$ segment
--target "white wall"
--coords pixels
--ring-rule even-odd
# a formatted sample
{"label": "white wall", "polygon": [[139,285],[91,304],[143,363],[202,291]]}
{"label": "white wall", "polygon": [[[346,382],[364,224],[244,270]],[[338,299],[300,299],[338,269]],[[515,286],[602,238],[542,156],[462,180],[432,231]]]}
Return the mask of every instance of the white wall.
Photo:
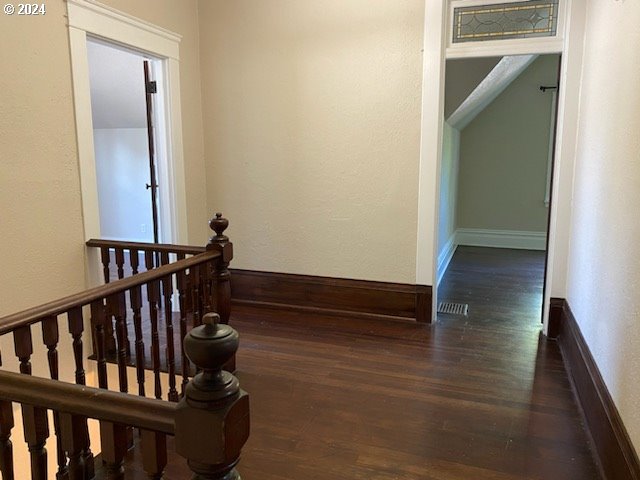
{"label": "white wall", "polygon": [[102,238],[147,242],[153,242],[153,229],[150,194],[145,185],[149,180],[149,158],[147,132],[147,128],[111,128],[111,129],[94,129],[94,141],[100,213],[100,225]]}
{"label": "white wall", "polygon": [[440,184],[440,191],[438,235],[438,282],[442,277],[455,248],[456,217],[458,192],[458,179],[460,144],[460,132],[444,121],[442,157]]}
{"label": "white wall", "polygon": [[586,340],[614,400],[636,449],[640,449],[640,342],[640,225],[638,210],[640,203],[640,88],[640,63],[637,58],[640,47],[640,2],[588,0],[580,115],[574,183],[574,197],[567,282],[567,297]]}
{"label": "white wall", "polygon": [[420,137],[420,107],[424,0],[365,0],[302,2],[298,0],[248,1],[213,0],[200,2],[201,59],[209,205],[223,209],[232,222],[228,232],[236,247],[233,265],[240,268],[396,282],[415,283],[418,173]]}

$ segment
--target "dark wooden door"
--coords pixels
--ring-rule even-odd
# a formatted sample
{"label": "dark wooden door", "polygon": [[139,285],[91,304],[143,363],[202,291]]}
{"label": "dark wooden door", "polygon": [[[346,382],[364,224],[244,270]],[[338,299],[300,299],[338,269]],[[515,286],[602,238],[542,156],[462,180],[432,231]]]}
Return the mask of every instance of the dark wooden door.
{"label": "dark wooden door", "polygon": [[157,180],[155,146],[153,116],[153,96],[157,91],[156,82],[150,79],[150,74],[149,61],[145,60],[143,63],[144,69],[144,76],[146,96],[147,129],[148,135],[149,160],[150,178],[150,183],[145,186],[150,190],[151,196],[152,215],[153,227],[154,243],[159,243],[158,211],[157,194],[158,185]]}

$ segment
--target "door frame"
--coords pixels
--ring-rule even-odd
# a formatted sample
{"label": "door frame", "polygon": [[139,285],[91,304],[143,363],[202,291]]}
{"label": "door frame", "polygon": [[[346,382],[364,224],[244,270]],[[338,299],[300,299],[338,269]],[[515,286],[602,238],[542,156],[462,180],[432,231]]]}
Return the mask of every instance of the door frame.
{"label": "door frame", "polygon": [[[68,24],[76,127],[85,240],[101,237],[95,160],[87,46],[87,38],[93,38],[145,54],[157,60],[160,71],[156,72],[159,89],[162,93],[158,100],[164,113],[157,121],[165,132],[164,140],[158,143],[158,150],[164,152],[164,161],[158,161],[159,175],[166,180],[160,199],[163,242],[185,244],[187,231],[186,191],[182,133],[179,64],[179,44],[182,36],[106,6],[85,0],[67,0]],[[87,287],[101,283],[96,254],[88,250]]]}
{"label": "door frame", "polygon": [[[436,322],[437,308],[437,261],[438,255],[437,232],[439,221],[439,189],[443,135],[445,62],[447,58],[483,57],[522,54],[558,53],[562,55],[561,80],[558,95],[558,114],[555,162],[552,181],[551,203],[549,215],[548,244],[545,282],[547,286],[543,300],[544,332],[548,329],[549,302],[551,297],[566,298],[566,275],[570,233],[570,219],[573,190],[573,174],[575,158],[575,145],[579,112],[579,99],[586,7],[580,0],[566,0],[560,13],[558,33],[554,41],[533,39],[479,42],[475,45],[469,44],[456,48],[448,45],[451,0],[434,1],[425,0],[425,9],[421,141],[418,184],[419,188],[418,203],[416,269],[416,284],[432,285],[432,323]],[[479,0],[475,3],[491,3],[487,0]]]}

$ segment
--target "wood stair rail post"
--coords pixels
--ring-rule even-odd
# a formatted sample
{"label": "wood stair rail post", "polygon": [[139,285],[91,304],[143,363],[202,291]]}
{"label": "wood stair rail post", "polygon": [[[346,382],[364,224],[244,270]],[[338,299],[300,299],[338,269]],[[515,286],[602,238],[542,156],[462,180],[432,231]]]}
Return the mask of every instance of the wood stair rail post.
{"label": "wood stair rail post", "polygon": [[223,232],[228,228],[229,222],[221,213],[216,213],[215,217],[209,221],[209,226],[217,234],[211,237],[205,249],[221,252],[221,256],[215,259],[213,268],[214,284],[213,294],[214,298],[211,299],[211,304],[220,317],[221,323],[228,325],[231,311],[231,294],[229,264],[233,257],[233,246],[228,237]]}
{"label": "wood stair rail post", "polygon": [[[228,268],[230,263],[233,258],[233,245],[224,233],[229,225],[229,220],[223,217],[222,213],[216,213],[214,218],[210,219],[209,226],[217,234],[211,237],[205,249],[221,252],[221,256],[216,259],[213,264],[213,284],[211,290],[212,297],[208,303],[213,306],[213,310],[219,313],[221,324],[229,324],[231,309],[231,292],[230,273]],[[224,366],[225,370],[232,372],[236,371],[235,353]]]}
{"label": "wood stair rail post", "polygon": [[195,474],[192,480],[239,480],[240,476],[235,468],[238,463],[242,447],[248,439],[250,427],[249,406],[249,395],[241,389],[237,378],[229,372],[222,370],[223,365],[236,353],[239,343],[238,333],[230,326],[220,323],[220,316],[216,313],[209,313],[203,316],[203,325],[192,329],[184,339],[184,348],[188,357],[201,371],[187,385],[185,395],[177,406],[175,420],[176,452],[188,460],[188,465]]}

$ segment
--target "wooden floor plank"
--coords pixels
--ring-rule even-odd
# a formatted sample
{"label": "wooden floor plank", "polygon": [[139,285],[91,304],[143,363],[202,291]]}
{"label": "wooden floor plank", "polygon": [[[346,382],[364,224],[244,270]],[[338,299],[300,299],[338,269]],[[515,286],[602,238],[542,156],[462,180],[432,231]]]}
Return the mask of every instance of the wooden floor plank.
{"label": "wooden floor plank", "polygon": [[[468,317],[442,315],[434,326],[398,321],[381,321],[236,307],[230,323],[240,332],[241,344],[237,360],[240,383],[251,396],[252,431],[239,467],[244,480],[393,480],[504,480],[527,479],[582,480],[600,479],[557,345],[541,336],[540,314],[544,255],[540,252],[459,247],[441,285],[441,300],[470,303]],[[165,478],[187,478],[186,471],[178,475],[180,460],[172,456],[172,470]]]}

